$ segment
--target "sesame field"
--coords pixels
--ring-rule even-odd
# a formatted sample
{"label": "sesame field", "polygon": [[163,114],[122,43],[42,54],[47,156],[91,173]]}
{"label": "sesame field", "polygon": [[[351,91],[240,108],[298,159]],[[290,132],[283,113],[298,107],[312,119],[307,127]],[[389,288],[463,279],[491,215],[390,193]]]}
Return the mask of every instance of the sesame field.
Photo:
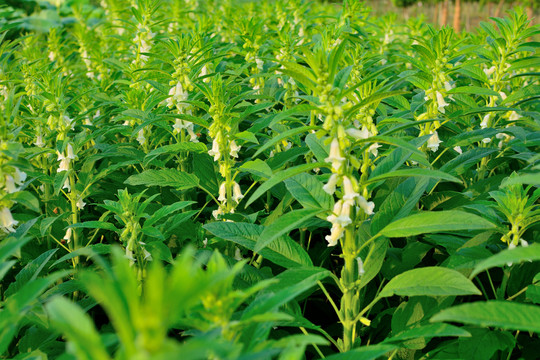
{"label": "sesame field", "polygon": [[540,26],[533,26],[525,9],[517,8],[459,31],[411,16],[407,20],[373,13],[368,5],[355,0],[329,4],[304,0],[101,0],[43,0],[0,3],[0,359],[65,360],[260,360],[302,360],[539,359],[540,337]]}

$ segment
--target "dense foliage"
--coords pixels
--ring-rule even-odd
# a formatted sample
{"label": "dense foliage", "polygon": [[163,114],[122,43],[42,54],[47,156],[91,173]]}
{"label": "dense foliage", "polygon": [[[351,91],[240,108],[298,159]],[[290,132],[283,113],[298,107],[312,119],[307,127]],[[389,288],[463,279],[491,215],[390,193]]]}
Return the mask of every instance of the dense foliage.
{"label": "dense foliage", "polygon": [[450,28],[438,29],[415,20],[399,25],[391,17],[374,18],[363,4],[351,0],[338,7],[302,1],[103,0],[99,6],[86,1],[38,1],[26,9],[1,6],[0,71],[0,357],[22,359],[337,359],[484,359],[537,358],[540,345],[540,218],[540,98],[538,43],[531,40],[540,33],[519,9],[502,19],[494,18],[472,33],[457,34]]}

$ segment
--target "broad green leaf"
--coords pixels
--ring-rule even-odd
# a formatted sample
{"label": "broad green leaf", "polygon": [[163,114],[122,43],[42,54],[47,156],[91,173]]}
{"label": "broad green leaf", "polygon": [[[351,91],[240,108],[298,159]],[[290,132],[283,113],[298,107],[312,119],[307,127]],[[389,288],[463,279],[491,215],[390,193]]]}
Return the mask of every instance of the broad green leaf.
{"label": "broad green leaf", "polygon": [[392,342],[399,341],[399,342],[412,339],[421,338],[445,337],[450,336],[465,337],[469,337],[472,335],[465,330],[448,324],[430,324],[403,331],[396,335],[386,339],[384,342]]}
{"label": "broad green leaf", "polygon": [[146,155],[143,163],[148,164],[157,157],[161,155],[170,154],[177,154],[181,152],[189,152],[206,153],[208,149],[206,147],[203,143],[185,142],[175,144],[167,145],[155,149]]}
{"label": "broad green leaf", "polygon": [[[304,266],[314,266],[307,252],[298,244],[285,235],[277,239],[260,251],[260,255],[272,262],[283,267],[288,268]],[[243,246],[252,251],[254,251],[257,241],[264,229],[263,226],[248,223],[218,222],[204,224],[203,228],[218,237],[235,243]]]}
{"label": "broad green leaf", "polygon": [[317,134],[311,133],[306,136],[305,141],[310,150],[312,151],[316,158],[320,162],[324,162],[327,157],[328,159],[329,151],[329,146],[324,144],[324,139],[317,137]]}
{"label": "broad green leaf", "polygon": [[329,164],[325,163],[311,163],[309,164],[304,164],[289,168],[279,172],[275,174],[268,180],[261,185],[252,195],[247,202],[245,206],[246,207],[248,206],[273,187],[284,180],[296,175],[316,168],[325,167]]}
{"label": "broad green leaf", "polygon": [[41,212],[39,200],[33,195],[27,191],[18,191],[13,193],[6,196],[6,199],[9,199],[18,203],[32,211],[39,213]]}
{"label": "broad green leaf", "polygon": [[256,160],[246,162],[241,166],[239,168],[240,170],[245,171],[251,174],[264,179],[272,178],[273,172],[269,165],[264,161],[260,159],[254,159]]}
{"label": "broad green leaf", "polygon": [[378,210],[376,212],[371,222],[371,231],[374,235],[393,221],[397,220],[406,216],[414,209],[427,187],[429,179],[425,178],[408,178],[397,186],[389,195],[386,195],[385,199]]}
{"label": "broad green leaf", "polygon": [[166,216],[172,216],[176,212],[185,208],[190,205],[194,204],[194,201],[181,201],[170,205],[160,207],[157,211],[152,214],[144,223],[144,227],[152,226],[153,225]]}
{"label": "broad green leaf", "polygon": [[23,269],[15,276],[15,281],[11,283],[4,293],[4,297],[9,297],[18,291],[24,284],[36,279],[38,277],[45,266],[50,260],[54,254],[58,251],[58,248],[52,249],[45,252],[40,255],[35,259],[27,263]]}
{"label": "broad green leaf", "polygon": [[444,164],[440,169],[440,170],[453,175],[460,175],[464,173],[468,169],[479,162],[479,161],[488,156],[499,151],[498,149],[488,148],[474,148],[468,151],[467,151]]}
{"label": "broad green leaf", "polygon": [[479,273],[490,268],[502,266],[510,263],[515,264],[530,261],[540,261],[540,244],[535,244],[525,247],[517,247],[513,249],[506,249],[486,259],[478,264],[474,269],[469,278],[473,278]]}
{"label": "broad green leaf", "polygon": [[468,94],[479,95],[496,96],[500,96],[498,95],[500,94],[493,90],[481,87],[475,86],[471,86],[467,85],[469,86],[465,86],[454,88],[447,92],[449,94]]}
{"label": "broad green leaf", "polygon": [[360,281],[359,288],[363,288],[374,278],[375,278],[381,269],[387,252],[388,246],[388,238],[379,238],[374,241],[366,252],[367,254],[363,259],[364,274],[360,277]]}
{"label": "broad green leaf", "polygon": [[256,243],[254,250],[257,253],[273,241],[282,236],[285,235],[292,230],[298,228],[308,220],[327,210],[315,209],[302,209],[300,210],[294,210],[287,213],[280,217],[273,223],[265,227]]}
{"label": "broad green leaf", "polygon": [[427,233],[433,233],[449,231],[480,230],[492,229],[496,225],[479,216],[466,212],[455,210],[448,211],[428,212],[422,212],[414,214],[404,218],[399,219],[386,226],[379,234],[388,237],[399,237],[412,236]]}
{"label": "broad green leaf", "polygon": [[323,190],[323,184],[313,175],[302,173],[286,180],[285,181],[285,185],[293,197],[305,208],[330,209],[332,208],[334,202],[332,196],[327,193]]}
{"label": "broad green leaf", "polygon": [[278,143],[279,141],[290,138],[291,136],[317,129],[320,128],[317,126],[302,126],[304,127],[295,128],[285,131],[274,137],[263,145],[257,151],[251,158],[254,158],[270,147]]}
{"label": "broad green leaf", "polygon": [[68,226],[70,228],[81,228],[98,229],[102,229],[114,231],[120,231],[113,224],[101,221],[86,221],[88,222],[78,223]]}
{"label": "broad green leaf", "polygon": [[414,169],[401,169],[385,173],[374,177],[370,177],[364,184],[368,184],[394,177],[424,177],[431,178],[453,182],[459,183],[463,182],[461,180],[453,176],[442,171],[420,168],[416,168]]}
{"label": "broad green leaf", "polygon": [[373,360],[378,359],[382,356],[396,349],[398,345],[382,344],[376,344],[378,345],[365,346],[357,348],[343,353],[331,355],[324,358],[327,360]]}
{"label": "broad green leaf", "polygon": [[484,327],[493,327],[511,330],[530,331],[540,333],[540,306],[518,303],[507,301],[489,301],[485,302],[477,302],[464,304],[446,309],[437,314],[430,319],[431,322],[440,322],[444,321],[464,323]]}
{"label": "broad green leaf", "polygon": [[378,296],[382,298],[395,295],[404,296],[418,296],[422,295],[433,296],[481,295],[481,293],[471,281],[457,271],[446,268],[438,267],[425,267],[407,271],[394,277],[382,290]]}
{"label": "broad green leaf", "polygon": [[55,297],[45,306],[52,325],[68,338],[76,353],[77,359],[98,360],[102,360],[110,359],[108,354],[97,330],[90,316],[86,314],[80,306],[62,297]]}
{"label": "broad green leaf", "polygon": [[162,186],[170,186],[182,190],[189,189],[198,186],[199,180],[195,175],[173,169],[164,169],[160,170],[147,170],[139,174],[132,175],[124,182],[129,185]]}
{"label": "broad green leaf", "polygon": [[537,173],[532,173],[528,174],[522,173],[516,176],[508,177],[503,180],[500,186],[501,188],[504,187],[512,185],[521,184],[527,184],[536,185],[540,184],[540,172],[535,172]]}

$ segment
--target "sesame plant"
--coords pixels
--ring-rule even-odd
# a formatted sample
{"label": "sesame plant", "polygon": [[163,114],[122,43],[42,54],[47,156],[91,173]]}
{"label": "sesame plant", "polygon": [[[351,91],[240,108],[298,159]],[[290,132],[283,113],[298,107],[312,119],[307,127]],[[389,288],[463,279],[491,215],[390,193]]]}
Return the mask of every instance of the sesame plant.
{"label": "sesame plant", "polygon": [[493,18],[470,33],[435,27],[417,18],[401,24],[393,14],[375,18],[363,2],[348,0],[338,5],[305,0],[239,1],[183,0],[39,0],[31,7],[0,4],[0,358],[27,359],[449,359],[536,359],[540,332],[540,98],[538,42],[540,31],[518,7],[503,18]]}

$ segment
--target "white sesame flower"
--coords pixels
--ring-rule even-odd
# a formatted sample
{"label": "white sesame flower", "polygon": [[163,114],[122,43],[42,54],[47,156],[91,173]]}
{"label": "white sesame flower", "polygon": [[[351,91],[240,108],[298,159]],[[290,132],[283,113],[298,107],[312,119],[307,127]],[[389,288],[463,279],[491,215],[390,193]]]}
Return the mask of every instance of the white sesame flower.
{"label": "white sesame flower", "polygon": [[491,138],[487,137],[485,138],[483,138],[482,141],[483,143],[487,144],[491,142]]}
{"label": "white sesame flower", "polygon": [[352,223],[352,221],[350,217],[350,210],[352,206],[354,203],[354,201],[348,200],[342,202],[341,209],[339,215],[334,219],[333,223],[338,224],[342,227],[346,227]]}
{"label": "white sesame flower", "polygon": [[357,202],[360,207],[367,215],[371,215],[374,214],[374,209],[375,205],[374,202],[370,201],[368,202],[363,196],[359,196],[357,199]]}
{"label": "white sesame flower", "polygon": [[500,91],[502,92],[499,92],[499,94],[501,97],[503,101],[507,98],[507,96],[504,92]]}
{"label": "white sesame flower", "polygon": [[64,240],[68,243],[72,242],[71,241],[72,233],[72,228],[68,228],[66,231],[65,236],[64,234],[63,240]]}
{"label": "white sesame flower", "polygon": [[238,183],[234,182],[233,187],[233,200],[237,203],[241,202],[240,201],[244,196],[241,191],[241,189]]}
{"label": "white sesame flower", "polygon": [[515,121],[519,120],[522,116],[520,116],[517,112],[513,111],[510,113],[509,120],[511,121]]}
{"label": "white sesame flower", "polygon": [[366,139],[370,137],[371,135],[367,127],[363,126],[361,130],[359,130],[355,128],[350,128],[346,130],[346,133],[350,136],[356,139]]}
{"label": "white sesame flower", "polygon": [[7,193],[14,193],[18,191],[20,189],[15,186],[15,182],[12,176],[10,175],[6,175],[5,178],[5,189]]}
{"label": "white sesame flower", "polygon": [[496,68],[497,67],[493,66],[491,67],[483,70],[486,75],[487,76],[489,77],[491,75],[495,72]]}
{"label": "white sesame flower", "polygon": [[82,198],[78,198],[77,202],[76,203],[77,208],[81,210],[85,207],[86,203],[84,202],[83,202]]}
{"label": "white sesame flower", "polygon": [[230,155],[235,158],[238,158],[238,152],[241,148],[241,146],[238,146],[233,139],[230,143]]}
{"label": "white sesame flower", "polygon": [[433,135],[428,139],[427,148],[431,150],[432,152],[436,152],[438,150],[440,142],[441,143],[443,142],[439,139],[437,131],[435,131],[431,134]]}
{"label": "white sesame flower", "polygon": [[66,148],[67,152],[67,156],[66,156],[68,159],[72,160],[76,159],[76,155],[74,153],[72,145],[68,143],[68,144]]}
{"label": "white sesame flower", "polygon": [[331,229],[331,234],[325,236],[325,240],[329,241],[328,242],[328,247],[337,245],[338,240],[342,237],[345,229],[338,224],[334,224]]}
{"label": "white sesame flower", "polygon": [[354,200],[358,197],[360,196],[354,189],[352,181],[347,176],[343,176],[343,187],[344,191],[343,200]]}
{"label": "white sesame flower", "polygon": [[243,260],[242,253],[241,255],[241,250],[237,247],[235,247],[235,252],[234,259],[238,261],[239,261]]}
{"label": "white sesame flower", "polygon": [[445,81],[447,82],[443,82],[445,83],[443,84],[446,91],[449,91],[453,89],[456,86],[449,83],[451,82]]}
{"label": "white sesame flower", "polygon": [[491,114],[489,113],[483,117],[482,123],[481,121],[480,126],[483,129],[488,127],[489,121],[491,118]]}
{"label": "white sesame flower", "polygon": [[26,173],[21,171],[17,168],[15,168],[15,172],[13,176],[14,180],[16,184],[21,185],[26,180],[27,176],[27,174]]}
{"label": "white sesame flower", "polygon": [[33,144],[39,147],[41,147],[45,146],[45,144],[43,140],[43,138],[41,134],[39,134],[36,139],[36,142]]}
{"label": "white sesame flower", "polygon": [[356,258],[358,265],[358,276],[360,277],[364,275],[365,271],[363,266],[363,262],[361,258],[359,257]]}
{"label": "white sesame flower", "polygon": [[144,129],[140,129],[138,133],[137,140],[138,141],[140,145],[144,145],[146,143],[146,139],[144,133]]}
{"label": "white sesame flower", "polygon": [[327,183],[323,186],[323,190],[330,195],[333,195],[335,192],[337,183],[339,178],[338,174],[334,173],[335,174],[332,174]]}
{"label": "white sesame flower", "polygon": [[212,212],[213,217],[217,220],[219,219],[220,215],[223,215],[224,213],[222,208],[221,207],[217,207],[219,208],[213,211]]}
{"label": "white sesame flower", "polygon": [[70,167],[70,159],[66,157],[61,153],[57,151],[58,157],[58,161],[60,161],[59,167],[56,172],[69,171]]}
{"label": "white sesame flower", "polygon": [[218,201],[222,202],[226,201],[226,182],[223,182],[220,186],[219,190],[219,194]]}
{"label": "white sesame flower", "polygon": [[14,220],[11,213],[10,209],[6,207],[2,207],[0,211],[0,226],[4,232],[15,232],[15,229],[12,227],[17,225],[18,221]]}
{"label": "white sesame flower", "polygon": [[444,108],[449,105],[445,100],[442,94],[438,91],[437,90],[436,95],[438,107],[438,111],[442,113],[445,113],[445,109]]}
{"label": "white sesame flower", "polygon": [[259,70],[263,70],[264,61],[260,59],[256,58],[258,59],[255,59],[256,65]]}
{"label": "white sesame flower", "polygon": [[341,156],[341,152],[339,142],[337,138],[333,138],[330,149],[329,157],[325,158],[325,162],[331,162],[333,170],[337,172],[340,168],[342,164],[346,159],[345,158]]}
{"label": "white sesame flower", "polygon": [[218,161],[221,155],[219,147],[219,144],[216,138],[213,141],[212,149],[208,151],[208,153],[209,155],[214,157],[214,161]]}
{"label": "white sesame flower", "polygon": [[460,146],[456,146],[453,148],[457,153],[462,154],[462,148],[461,150]]}
{"label": "white sesame flower", "polygon": [[368,149],[368,150],[373,156],[377,157],[378,155],[378,148],[382,146],[377,143],[373,143]]}

